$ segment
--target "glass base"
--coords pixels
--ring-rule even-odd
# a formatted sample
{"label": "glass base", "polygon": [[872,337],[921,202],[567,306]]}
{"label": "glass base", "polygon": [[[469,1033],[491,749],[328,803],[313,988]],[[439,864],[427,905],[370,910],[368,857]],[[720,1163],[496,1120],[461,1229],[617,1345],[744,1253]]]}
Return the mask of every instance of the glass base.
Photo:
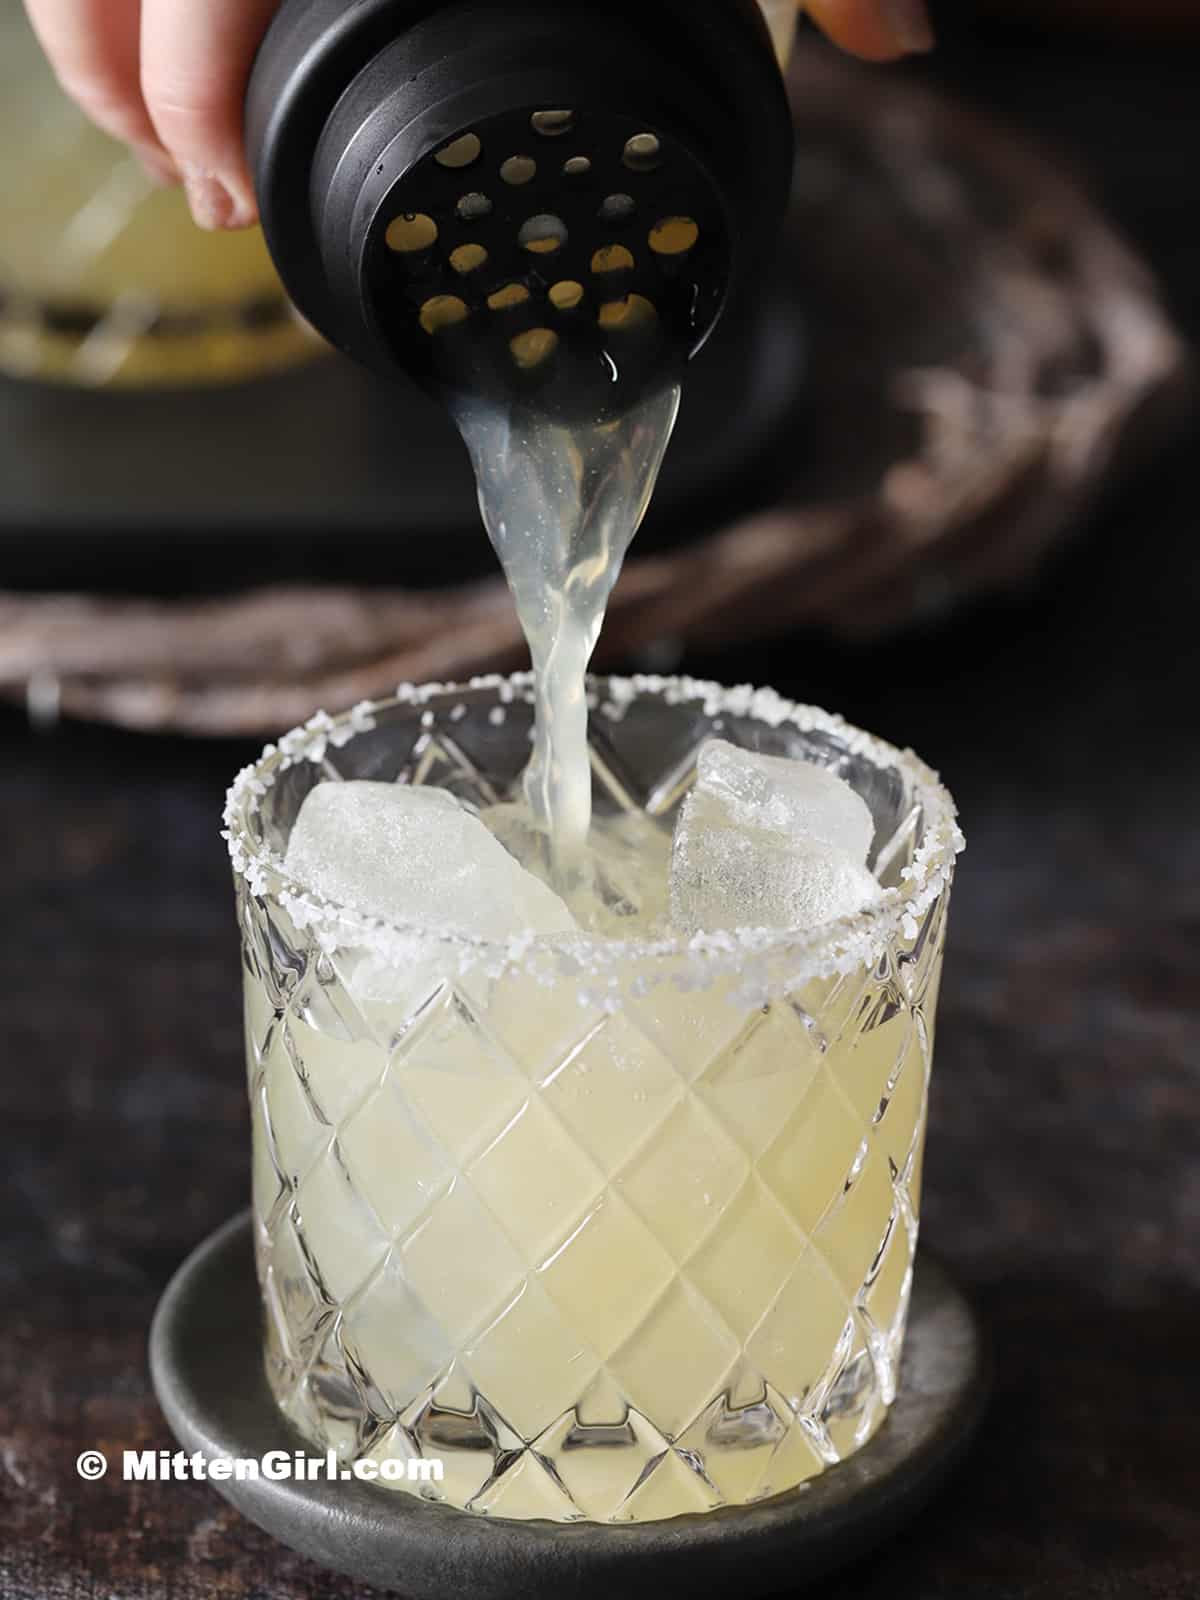
{"label": "glass base", "polygon": [[[677,1593],[755,1595],[791,1591],[861,1557],[923,1507],[963,1458],[987,1405],[992,1364],[974,1312],[944,1267],[923,1253],[917,1265],[899,1392],[885,1427],[852,1459],[796,1490],[756,1505],[642,1524],[561,1526],[476,1516],[355,1481],[232,1479],[213,1486],[258,1526],[312,1560],[359,1580],[423,1600],[458,1600],[463,1593],[537,1600],[569,1592],[580,1600]],[[242,1214],[217,1231],[181,1267],[161,1300],[151,1333],[150,1359],[155,1392],[182,1449],[236,1458],[277,1450],[290,1459],[302,1442],[280,1415],[261,1369],[260,1301],[254,1269],[251,1220]]]}

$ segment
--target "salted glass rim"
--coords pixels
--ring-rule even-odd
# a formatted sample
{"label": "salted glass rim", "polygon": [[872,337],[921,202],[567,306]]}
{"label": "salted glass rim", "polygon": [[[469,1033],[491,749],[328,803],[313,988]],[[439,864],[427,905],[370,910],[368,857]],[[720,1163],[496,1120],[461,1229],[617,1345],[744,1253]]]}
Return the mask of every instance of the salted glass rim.
{"label": "salted glass rim", "polygon": [[741,976],[758,963],[765,991],[873,963],[896,937],[916,938],[921,917],[951,881],[956,855],[965,847],[953,798],[935,773],[910,749],[901,749],[820,708],[786,699],[772,690],[745,685],[731,687],[683,676],[589,677],[590,714],[618,722],[635,701],[652,697],[669,706],[692,706],[708,717],[728,716],[837,737],[847,754],[863,757],[882,770],[900,772],[911,789],[909,816],[919,807],[924,819],[921,839],[899,885],[889,888],[869,907],[811,930],[744,928],[719,932],[620,939],[585,931],[546,937],[527,931],[499,941],[371,916],[319,895],[287,871],[282,860],[252,823],[276,778],[291,767],[311,762],[341,776],[329,754],[376,728],[379,714],[406,710],[423,719],[436,703],[492,695],[497,705],[533,702],[532,674],[478,676],[462,683],[402,684],[393,697],[362,702],[335,718],[322,711],[263,750],[258,760],[240,771],[227,793],[223,831],[235,873],[255,897],[279,902],[298,928],[309,928],[328,949],[355,944],[400,963],[439,947],[466,969],[483,966],[492,976],[516,966],[549,983],[564,974],[597,976],[635,967],[649,984],[653,967],[688,965],[698,988],[720,976]]}

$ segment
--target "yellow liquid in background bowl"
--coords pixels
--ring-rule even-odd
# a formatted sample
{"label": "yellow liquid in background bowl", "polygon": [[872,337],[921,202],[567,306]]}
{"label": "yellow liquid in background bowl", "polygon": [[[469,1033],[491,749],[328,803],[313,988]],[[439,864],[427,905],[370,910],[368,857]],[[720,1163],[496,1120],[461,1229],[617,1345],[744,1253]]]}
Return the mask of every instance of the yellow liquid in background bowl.
{"label": "yellow liquid in background bowl", "polygon": [[0,0],[0,370],[14,376],[89,386],[171,386],[234,381],[305,359],[322,346],[290,310],[259,230],[209,235],[193,225],[181,190],[157,188],[120,144],[95,129],[62,94],[16,0]]}

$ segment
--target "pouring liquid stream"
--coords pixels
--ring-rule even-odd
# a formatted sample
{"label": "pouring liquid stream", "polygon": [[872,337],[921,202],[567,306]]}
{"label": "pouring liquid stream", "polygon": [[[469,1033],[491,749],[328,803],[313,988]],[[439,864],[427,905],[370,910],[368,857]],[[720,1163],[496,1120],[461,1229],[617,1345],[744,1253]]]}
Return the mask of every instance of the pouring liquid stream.
{"label": "pouring liquid stream", "polygon": [[[531,655],[535,684],[536,740],[525,780],[525,802],[539,831],[548,836],[552,886],[569,899],[587,902],[591,789],[585,676],[623,560],[649,504],[678,414],[682,389],[677,381],[606,423],[564,425],[515,396],[505,405],[460,392],[451,409],[473,462],[483,522],[504,570]],[[781,66],[787,61],[796,27],[795,0],[760,0]],[[655,248],[661,255],[683,257],[695,242],[697,225],[684,215],[659,223]]]}
{"label": "pouring liquid stream", "polygon": [[648,507],[678,414],[682,390],[677,382],[606,423],[565,425],[516,400],[505,408],[484,400],[460,399],[454,414],[475,470],[482,519],[508,581],[533,663],[536,717],[534,751],[525,776],[525,798],[537,827],[549,836],[552,879],[559,892],[569,896],[587,889],[587,850],[592,800],[585,677],[625,555]]}

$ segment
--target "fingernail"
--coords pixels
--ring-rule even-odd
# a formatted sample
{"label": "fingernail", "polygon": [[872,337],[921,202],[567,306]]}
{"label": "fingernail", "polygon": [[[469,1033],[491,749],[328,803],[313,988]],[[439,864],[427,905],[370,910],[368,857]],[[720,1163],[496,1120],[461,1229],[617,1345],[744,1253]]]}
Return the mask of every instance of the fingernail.
{"label": "fingernail", "polygon": [[935,36],[924,0],[885,0],[884,11],[889,28],[898,46],[908,53],[924,53],[934,49]]}
{"label": "fingernail", "polygon": [[196,224],[203,229],[212,231],[228,227],[233,223],[236,209],[233,196],[218,177],[189,164],[182,164],[182,175],[189,206]]}

